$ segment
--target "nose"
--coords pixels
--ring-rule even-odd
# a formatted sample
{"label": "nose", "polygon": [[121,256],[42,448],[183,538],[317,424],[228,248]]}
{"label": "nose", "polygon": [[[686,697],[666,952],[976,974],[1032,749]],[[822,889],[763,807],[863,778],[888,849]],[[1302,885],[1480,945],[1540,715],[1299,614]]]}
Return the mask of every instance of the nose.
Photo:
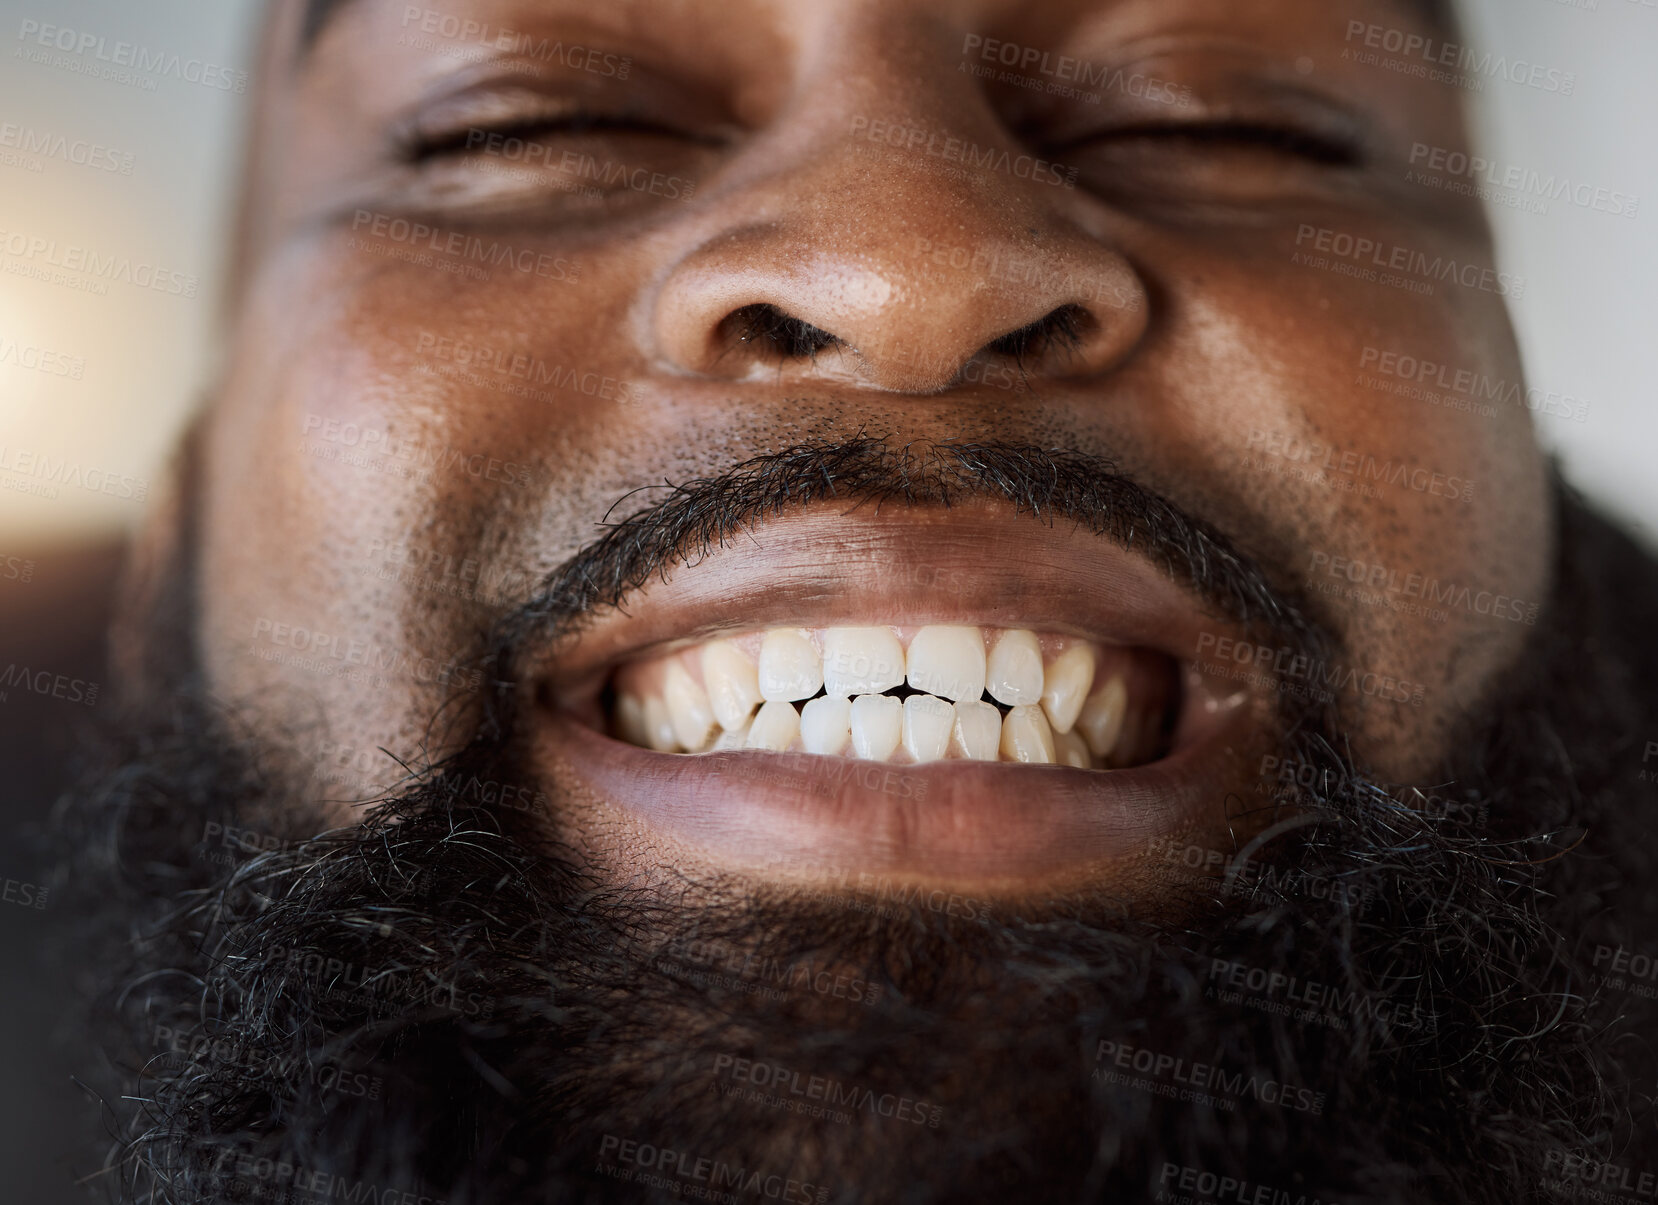
{"label": "nose", "polygon": [[1012,361],[1028,379],[1082,377],[1105,372],[1126,358],[1143,335],[1148,317],[1147,289],[1127,258],[1089,226],[1064,168],[1041,159],[1006,133],[966,75],[946,71],[918,80],[914,63],[837,65],[837,70],[859,72],[859,87],[844,77],[827,94],[841,97],[765,132],[703,192],[678,257],[657,286],[648,314],[658,362],[686,375],[730,379],[856,375],[862,384],[893,392],[927,394],[950,389],[967,378],[974,361]]}

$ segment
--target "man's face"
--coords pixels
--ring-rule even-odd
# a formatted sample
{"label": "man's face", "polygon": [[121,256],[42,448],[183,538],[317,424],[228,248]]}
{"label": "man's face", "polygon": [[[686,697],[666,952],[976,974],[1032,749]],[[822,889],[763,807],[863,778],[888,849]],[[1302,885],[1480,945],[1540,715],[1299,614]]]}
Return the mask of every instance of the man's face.
{"label": "man's face", "polygon": [[[300,4],[278,6],[244,230],[244,288],[229,368],[206,430],[200,637],[209,682],[369,792],[396,781],[399,765],[462,739],[481,684],[462,669],[483,630],[614,521],[750,459],[863,437],[926,467],[961,443],[1026,446],[1096,457],[1217,532],[1341,641],[1328,663],[1283,657],[1156,555],[971,487],[951,506],[816,493],[586,615],[577,637],[522,650],[515,689],[532,702],[529,763],[551,827],[605,873],[632,881],[735,870],[762,879],[865,870],[1015,896],[1091,887],[1153,909],[1162,890],[1158,841],[1232,848],[1240,826],[1221,801],[1254,788],[1279,715],[1277,690],[1329,690],[1357,759],[1386,781],[1412,781],[1440,761],[1462,715],[1520,650],[1528,627],[1457,605],[1436,610],[1424,582],[1529,603],[1543,598],[1549,549],[1545,478],[1523,406],[1470,414],[1389,390],[1421,362],[1514,381],[1517,356],[1476,203],[1414,182],[1413,148],[1464,146],[1459,91],[1376,66],[1377,36],[1435,34],[1409,3],[1085,3],[1046,5],[461,2],[436,7],[353,0],[304,39]],[[860,751],[902,772],[850,776],[743,745]],[[943,701],[856,701],[901,683]],[[1080,773],[1015,763],[1070,756]],[[825,702],[798,720],[827,665]]]}
{"label": "man's face", "polygon": [[[298,1],[275,6],[242,221],[234,342],[167,534],[199,621],[186,667],[218,711],[142,752],[101,801],[121,837],[88,845],[146,868],[131,1022],[152,1167],[334,1153],[360,1176],[469,1186],[479,1200],[605,1198],[632,1149],[817,1169],[853,1199],[971,1199],[991,1184],[1043,1183],[1057,1200],[1217,1173],[1349,1199],[1406,1199],[1477,1146],[1488,1200],[1509,1200],[1593,1122],[1588,1029],[1557,1023],[1575,982],[1542,934],[1536,880],[1558,873],[1555,909],[1593,906],[1595,891],[1538,850],[1581,820],[1563,714],[1585,735],[1616,694],[1564,669],[1579,612],[1552,612],[1555,502],[1523,405],[1454,403],[1521,374],[1478,203],[1419,181],[1417,161],[1465,146],[1457,90],[1389,66],[1388,48],[1447,36],[1405,0],[964,5],[823,0],[809,4]],[[297,1059],[386,1077],[373,1107],[289,1074]],[[202,821],[256,834],[246,865],[183,853]],[[831,1118],[753,1077],[760,1065],[854,1103]],[[1342,1003],[1310,1020],[1279,997],[1286,985]],[[856,1101],[924,1101],[919,1130]]]}

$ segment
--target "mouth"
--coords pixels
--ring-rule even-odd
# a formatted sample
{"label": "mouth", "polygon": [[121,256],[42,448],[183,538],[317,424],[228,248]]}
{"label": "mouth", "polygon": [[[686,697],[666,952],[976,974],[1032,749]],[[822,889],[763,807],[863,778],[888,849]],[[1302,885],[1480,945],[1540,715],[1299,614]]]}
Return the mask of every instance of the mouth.
{"label": "mouth", "polygon": [[1241,633],[1151,562],[1083,529],[1068,530],[988,504],[892,514],[806,510],[780,517],[640,590],[625,607],[593,617],[539,675],[536,760],[546,780],[573,787],[577,826],[598,829],[619,818],[669,865],[691,861],[786,881],[871,872],[996,892],[1080,879],[1095,883],[1143,876],[1156,848],[1180,835],[1231,845],[1237,829],[1222,800],[1238,791],[1249,753],[1271,735],[1270,700],[1198,671],[1199,637]]}

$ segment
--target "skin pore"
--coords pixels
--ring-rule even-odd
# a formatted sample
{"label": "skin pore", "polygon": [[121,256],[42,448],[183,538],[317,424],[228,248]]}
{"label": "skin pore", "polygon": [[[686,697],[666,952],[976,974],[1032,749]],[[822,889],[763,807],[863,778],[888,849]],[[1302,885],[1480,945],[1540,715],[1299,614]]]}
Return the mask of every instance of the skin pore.
{"label": "skin pore", "polygon": [[[1636,1128],[1606,1054],[1616,1043],[1550,928],[1589,916],[1645,858],[1593,753],[1638,707],[1624,672],[1580,654],[1626,633],[1594,600],[1618,541],[1557,488],[1521,405],[1470,414],[1379,389],[1372,365],[1398,353],[1509,381],[1522,371],[1478,202],[1407,181],[1412,146],[1467,148],[1459,95],[1356,54],[1374,27],[1443,37],[1418,6],[1375,0],[769,3],[349,0],[313,26],[300,2],[272,6],[240,225],[228,366],[181,459],[176,498],[144,534],[117,651],[134,720],[79,815],[135,899],[132,976],[158,972],[111,1007],[147,1086],[109,1164],[133,1199],[212,1200],[230,1178],[327,1175],[452,1201],[652,1199],[643,1172],[699,1184],[698,1161],[777,1174],[784,1199],[968,1200],[993,1188],[1052,1200],[1148,1193],[1191,1168],[1326,1200],[1514,1200],[1569,1154],[1620,1155]],[[618,740],[608,674],[693,641],[773,627],[951,624],[1052,633],[1209,665],[1186,689],[1224,717],[1156,763],[1108,771],[908,764],[850,781],[812,755],[655,753]],[[1322,985],[1343,1002],[1316,1021],[1224,988],[1234,969]],[[836,1116],[752,1092],[756,1064],[835,1085]],[[187,852],[212,823],[251,831],[258,856],[212,866]],[[1520,622],[1471,603],[1427,615],[1403,580],[1519,605]],[[1563,858],[1591,830],[1606,869]]]}

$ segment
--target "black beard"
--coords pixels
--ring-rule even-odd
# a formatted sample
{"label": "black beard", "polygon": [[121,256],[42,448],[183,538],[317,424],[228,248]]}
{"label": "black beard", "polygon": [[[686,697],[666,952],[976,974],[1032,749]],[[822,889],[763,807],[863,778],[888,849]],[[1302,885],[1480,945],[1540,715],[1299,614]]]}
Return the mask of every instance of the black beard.
{"label": "black beard", "polygon": [[[1451,744],[1459,752],[1429,793],[1382,787],[1349,762],[1327,711],[1290,709],[1282,760],[1298,773],[1232,805],[1310,817],[1262,848],[1240,889],[1195,877],[1196,922],[1153,925],[1105,898],[1027,913],[858,883],[803,904],[729,892],[732,903],[692,911],[587,878],[535,821],[480,784],[523,784],[511,707],[497,701],[466,752],[421,772],[356,827],[317,835],[306,796],[271,786],[281,753],[178,690],[162,727],[131,731],[117,770],[83,794],[65,820],[76,858],[70,882],[93,885],[119,987],[103,1001],[100,1029],[127,1080],[105,1093],[120,1135],[108,1163],[124,1200],[182,1202],[254,1199],[481,1202],[676,1199],[703,1189],[740,1201],[1154,1200],[1312,1202],[1509,1202],[1547,1198],[1606,1164],[1648,1171],[1654,1066],[1630,1035],[1653,1032],[1641,1000],[1597,986],[1586,939],[1610,906],[1636,924],[1650,898],[1652,832],[1634,809],[1630,739],[1650,727],[1650,647],[1632,622],[1658,595],[1652,561],[1566,498],[1558,593],[1524,663],[1492,696],[1503,701]],[[201,856],[212,823],[293,835],[295,842],[222,868]],[[1205,586],[1244,600],[1272,599],[1243,571]],[[653,550],[611,577],[617,590],[660,565]],[[1268,614],[1277,632],[1293,625],[1293,607]]]}

